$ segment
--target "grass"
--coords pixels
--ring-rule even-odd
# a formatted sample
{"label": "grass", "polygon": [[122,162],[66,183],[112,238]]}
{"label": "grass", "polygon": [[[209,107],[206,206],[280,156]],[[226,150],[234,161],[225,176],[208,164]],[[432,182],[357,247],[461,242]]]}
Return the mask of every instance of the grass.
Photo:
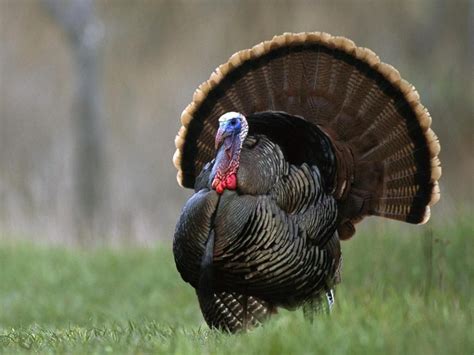
{"label": "grass", "polygon": [[426,228],[409,227],[401,229],[389,227],[366,228],[352,240],[343,244],[344,252],[343,280],[337,291],[335,309],[330,317],[322,316],[312,324],[304,320],[301,311],[293,312],[283,311],[265,326],[245,334],[229,335],[208,329],[202,319],[193,290],[181,280],[175,269],[169,243],[152,249],[118,249],[76,250],[6,243],[0,244],[0,352],[130,353],[223,354],[306,354],[319,353],[342,354],[374,354],[387,353],[418,354],[474,354],[473,324],[474,302],[472,296],[474,289],[473,229],[471,221],[463,219],[443,229],[437,227],[431,235]]}

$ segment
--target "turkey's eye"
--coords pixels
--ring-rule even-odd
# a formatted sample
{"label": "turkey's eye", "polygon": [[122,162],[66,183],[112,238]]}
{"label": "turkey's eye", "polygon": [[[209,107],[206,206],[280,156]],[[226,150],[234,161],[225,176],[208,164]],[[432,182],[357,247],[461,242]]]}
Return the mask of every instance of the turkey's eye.
{"label": "turkey's eye", "polygon": [[235,126],[237,122],[237,121],[234,117],[232,120],[231,118],[230,124],[233,126]]}

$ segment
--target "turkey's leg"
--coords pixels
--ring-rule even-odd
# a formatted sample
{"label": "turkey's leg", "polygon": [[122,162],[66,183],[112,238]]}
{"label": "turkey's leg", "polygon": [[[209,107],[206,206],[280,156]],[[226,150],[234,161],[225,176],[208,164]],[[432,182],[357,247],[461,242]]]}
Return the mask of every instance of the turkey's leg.
{"label": "turkey's leg", "polygon": [[335,301],[335,297],[333,289],[328,288],[325,292],[320,294],[314,298],[306,302],[303,306],[303,311],[304,317],[312,323],[315,315],[320,315],[324,314],[329,315],[331,312]]}

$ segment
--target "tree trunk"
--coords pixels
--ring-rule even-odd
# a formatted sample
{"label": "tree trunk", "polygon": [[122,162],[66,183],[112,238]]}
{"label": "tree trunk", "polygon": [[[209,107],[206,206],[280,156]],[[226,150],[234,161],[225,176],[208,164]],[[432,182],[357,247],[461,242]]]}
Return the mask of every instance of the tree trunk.
{"label": "tree trunk", "polygon": [[43,0],[43,2],[61,28],[66,34],[72,50],[76,71],[76,85],[75,100],[73,110],[75,145],[75,182],[76,204],[74,211],[76,226],[76,233],[82,243],[91,241],[92,237],[105,232],[104,207],[102,203],[106,200],[104,158],[105,133],[101,116],[101,95],[99,87],[99,55],[102,36],[102,26],[95,14],[94,0]]}

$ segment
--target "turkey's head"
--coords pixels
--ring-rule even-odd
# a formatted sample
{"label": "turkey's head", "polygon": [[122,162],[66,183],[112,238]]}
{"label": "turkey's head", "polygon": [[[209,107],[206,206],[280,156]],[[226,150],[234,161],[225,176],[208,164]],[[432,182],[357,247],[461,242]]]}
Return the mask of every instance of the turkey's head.
{"label": "turkey's head", "polygon": [[239,167],[241,149],[248,132],[248,124],[246,118],[241,113],[233,112],[229,112],[219,117],[219,127],[215,139],[215,146],[217,153],[211,176],[212,181],[211,186],[218,194],[222,194],[225,189],[234,190],[237,188],[237,171]]}

